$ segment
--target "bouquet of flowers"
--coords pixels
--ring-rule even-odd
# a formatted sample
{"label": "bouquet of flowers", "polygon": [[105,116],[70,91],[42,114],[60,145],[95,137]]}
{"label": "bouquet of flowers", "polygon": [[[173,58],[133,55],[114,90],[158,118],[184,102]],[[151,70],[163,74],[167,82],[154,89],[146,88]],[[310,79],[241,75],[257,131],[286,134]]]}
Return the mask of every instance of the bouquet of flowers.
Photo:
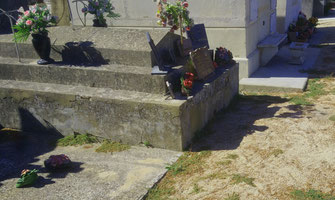
{"label": "bouquet of flowers", "polygon": [[318,24],[318,18],[316,17],[311,17],[311,19],[310,17],[308,21],[310,26],[311,27],[316,27]]}
{"label": "bouquet of flowers", "polygon": [[44,162],[45,167],[50,170],[54,170],[66,168],[70,167],[71,163],[72,163],[70,159],[66,155],[62,154],[60,155],[52,155],[46,160]]}
{"label": "bouquet of flowers", "polygon": [[220,47],[216,49],[215,54],[215,63],[220,66],[223,66],[231,63],[233,59],[233,55],[232,55],[231,51],[227,50],[226,48]]}
{"label": "bouquet of flowers", "polygon": [[115,18],[120,17],[120,15],[114,12],[115,8],[110,1],[111,0],[88,0],[88,5],[85,5],[82,11],[86,17],[87,14],[91,14],[94,15],[95,19],[99,21],[100,24],[106,24],[106,20],[104,17],[104,13],[107,13],[107,17],[111,18]]}
{"label": "bouquet of flowers", "polygon": [[181,84],[181,91],[183,95],[185,95],[189,96],[191,92],[193,86],[194,78],[194,74],[189,72],[187,72],[180,78]]}
{"label": "bouquet of flowers", "polygon": [[183,40],[182,36],[183,34],[186,30],[190,30],[190,27],[193,26],[194,22],[189,16],[189,12],[187,9],[189,5],[187,1],[185,0],[176,0],[175,4],[167,2],[167,0],[158,0],[158,10],[156,14],[156,15],[159,19],[156,24],[166,27],[168,24],[171,28],[170,31],[173,32],[179,29],[180,27],[181,35],[181,44]]}
{"label": "bouquet of flowers", "polygon": [[16,184],[16,187],[19,188],[30,185],[34,184],[38,178],[37,172],[39,171],[35,169],[33,170],[24,169],[21,173],[21,177],[20,178]]}
{"label": "bouquet of flowers", "polygon": [[30,8],[30,9],[19,15],[16,25],[13,26],[13,29],[17,31],[15,35],[16,41],[23,42],[27,40],[30,34],[34,33],[35,34],[41,34],[46,33],[48,32],[46,28],[51,25],[56,24],[57,18],[56,16],[52,16],[46,6],[39,6],[35,5]]}

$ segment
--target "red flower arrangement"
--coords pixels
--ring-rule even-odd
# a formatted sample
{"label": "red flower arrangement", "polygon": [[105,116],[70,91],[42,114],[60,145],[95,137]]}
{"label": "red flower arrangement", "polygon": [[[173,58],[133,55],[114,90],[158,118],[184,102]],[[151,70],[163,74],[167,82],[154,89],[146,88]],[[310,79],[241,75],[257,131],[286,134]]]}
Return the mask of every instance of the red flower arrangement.
{"label": "red flower arrangement", "polygon": [[194,78],[194,74],[189,72],[187,72],[181,77],[180,81],[181,79],[181,91],[183,95],[189,96],[191,92],[193,86]]}

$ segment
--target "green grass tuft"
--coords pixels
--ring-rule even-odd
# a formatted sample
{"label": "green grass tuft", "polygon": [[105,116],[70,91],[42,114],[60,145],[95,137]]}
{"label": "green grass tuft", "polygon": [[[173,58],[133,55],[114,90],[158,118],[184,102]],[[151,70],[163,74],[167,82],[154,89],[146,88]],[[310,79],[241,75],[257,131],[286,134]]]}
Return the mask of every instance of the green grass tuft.
{"label": "green grass tuft", "polygon": [[335,115],[332,115],[329,119],[329,120],[334,121],[335,121]]}
{"label": "green grass tuft", "polygon": [[239,156],[235,154],[228,154],[226,157],[226,159],[229,159],[236,160]]}
{"label": "green grass tuft", "polygon": [[88,134],[75,134],[77,135],[73,135],[67,136],[58,140],[57,141],[57,145],[60,146],[75,146],[79,145],[90,144],[99,142],[98,140],[95,136]]}
{"label": "green grass tuft", "polygon": [[283,150],[279,149],[275,149],[269,154],[271,155],[275,155],[273,156],[278,157],[279,155],[284,153]]}
{"label": "green grass tuft", "polygon": [[124,144],[122,144],[120,143],[107,140],[104,140],[100,147],[99,147],[94,151],[98,152],[102,152],[106,153],[111,152],[118,152],[125,151],[131,148],[129,147],[131,146]]}
{"label": "green grass tuft", "polygon": [[233,184],[238,184],[243,182],[251,186],[256,187],[256,185],[252,182],[256,179],[252,178],[250,178],[246,176],[239,174],[233,174],[232,178],[233,182]]}
{"label": "green grass tuft", "polygon": [[314,99],[314,100],[323,95],[327,94],[327,93],[324,89],[326,85],[324,83],[320,83],[320,79],[309,79],[308,83],[308,87],[306,91],[303,95],[299,95],[293,96],[290,100],[293,104],[300,105],[312,105],[313,103],[309,101]]}
{"label": "green grass tuft", "polygon": [[240,200],[240,198],[239,194],[233,193],[234,194],[228,195],[228,197],[223,200]]}
{"label": "green grass tuft", "polygon": [[198,194],[199,192],[203,190],[197,183],[194,183],[192,193]]}
{"label": "green grass tuft", "polygon": [[322,193],[321,191],[310,189],[312,190],[310,190],[306,192],[302,190],[293,190],[295,191],[291,192],[291,196],[293,200],[335,200],[335,196],[333,196],[330,194]]}

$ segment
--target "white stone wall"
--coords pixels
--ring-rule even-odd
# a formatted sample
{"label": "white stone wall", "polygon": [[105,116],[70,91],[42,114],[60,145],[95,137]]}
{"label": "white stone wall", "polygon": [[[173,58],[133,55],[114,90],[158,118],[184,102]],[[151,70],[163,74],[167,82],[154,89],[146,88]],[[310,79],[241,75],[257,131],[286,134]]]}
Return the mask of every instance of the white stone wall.
{"label": "white stone wall", "polygon": [[288,29],[290,23],[297,20],[298,15],[301,10],[302,12],[302,0],[279,0],[277,6],[277,31],[280,33],[285,33]]}

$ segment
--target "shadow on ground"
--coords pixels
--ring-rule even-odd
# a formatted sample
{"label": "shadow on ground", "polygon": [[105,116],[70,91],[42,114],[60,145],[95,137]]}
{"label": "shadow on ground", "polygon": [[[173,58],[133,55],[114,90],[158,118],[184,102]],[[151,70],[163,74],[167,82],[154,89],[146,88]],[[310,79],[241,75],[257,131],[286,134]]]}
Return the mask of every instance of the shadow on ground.
{"label": "shadow on ground", "polygon": [[[38,169],[40,173],[49,173],[43,166],[32,164],[40,160],[37,157],[46,153],[50,152],[56,148],[56,140],[63,137],[50,123],[44,120],[39,120],[30,112],[26,109],[20,107],[19,112],[22,131],[10,130],[3,129],[0,133],[0,186],[2,181],[13,178],[19,178],[20,174],[23,169]],[[71,169],[48,174],[47,178],[40,177],[40,180],[35,187],[42,187],[45,185],[54,183],[51,178],[65,178],[70,173],[76,173],[82,170],[81,165],[84,163],[74,162]]]}
{"label": "shadow on ground", "polygon": [[205,130],[208,134],[198,139],[191,147],[191,151],[216,150],[232,150],[238,148],[244,137],[248,135],[253,134],[256,132],[264,132],[269,128],[264,125],[260,126],[255,124],[256,121],[260,119],[271,118],[299,118],[302,114],[302,107],[298,105],[290,105],[286,107],[292,112],[285,113],[278,115],[275,114],[282,108],[272,104],[278,104],[288,102],[289,99],[273,96],[245,95],[247,96],[241,96],[237,99],[235,104],[230,107],[227,111],[217,114],[206,130]]}

